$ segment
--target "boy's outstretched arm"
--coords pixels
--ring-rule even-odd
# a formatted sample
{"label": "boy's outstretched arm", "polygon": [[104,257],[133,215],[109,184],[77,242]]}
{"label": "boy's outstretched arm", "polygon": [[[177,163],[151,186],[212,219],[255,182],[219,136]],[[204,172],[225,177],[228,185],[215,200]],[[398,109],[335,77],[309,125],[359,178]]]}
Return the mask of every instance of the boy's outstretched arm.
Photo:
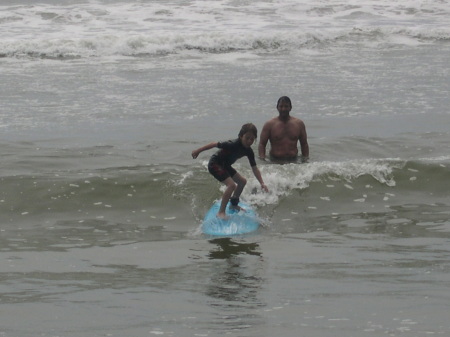
{"label": "boy's outstretched arm", "polygon": [[268,192],[269,191],[263,180],[262,176],[257,166],[253,166],[252,169],[254,175],[260,184],[262,189],[266,192]]}
{"label": "boy's outstretched arm", "polygon": [[217,147],[218,142],[213,142],[209,144],[208,144],[193,151],[192,152],[192,156],[195,160],[201,152],[211,149],[215,147]]}

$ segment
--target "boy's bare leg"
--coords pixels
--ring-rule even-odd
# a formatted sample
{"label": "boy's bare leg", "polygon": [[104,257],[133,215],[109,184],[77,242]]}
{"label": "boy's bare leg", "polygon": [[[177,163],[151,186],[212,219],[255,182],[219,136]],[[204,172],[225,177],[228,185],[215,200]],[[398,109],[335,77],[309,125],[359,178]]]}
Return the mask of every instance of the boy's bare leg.
{"label": "boy's bare leg", "polygon": [[225,191],[222,197],[222,199],[219,211],[217,215],[217,217],[221,218],[222,219],[226,219],[228,218],[225,211],[226,209],[227,204],[236,188],[237,187],[235,182],[231,178],[227,178],[223,183],[227,186]]}
{"label": "boy's bare leg", "polygon": [[[247,182],[247,180],[238,173],[236,173],[232,178],[237,185],[231,198],[233,199],[235,198],[239,200],[239,198]],[[231,208],[238,211],[245,211],[245,209],[244,209],[237,204],[235,205],[231,205],[230,208]]]}

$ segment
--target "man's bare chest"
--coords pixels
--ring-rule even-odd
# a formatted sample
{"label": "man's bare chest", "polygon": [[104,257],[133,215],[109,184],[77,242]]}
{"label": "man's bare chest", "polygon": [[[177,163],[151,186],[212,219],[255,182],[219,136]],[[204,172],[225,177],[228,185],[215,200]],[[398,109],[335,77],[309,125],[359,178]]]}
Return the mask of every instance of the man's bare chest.
{"label": "man's bare chest", "polygon": [[271,134],[273,140],[297,140],[299,137],[299,131],[297,126],[293,124],[284,124],[280,123],[273,126]]}

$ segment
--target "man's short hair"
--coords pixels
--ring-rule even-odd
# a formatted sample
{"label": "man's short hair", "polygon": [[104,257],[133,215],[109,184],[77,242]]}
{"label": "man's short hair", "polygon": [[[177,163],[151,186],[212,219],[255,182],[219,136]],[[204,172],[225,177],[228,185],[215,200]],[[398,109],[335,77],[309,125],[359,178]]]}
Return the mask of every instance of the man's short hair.
{"label": "man's short hair", "polygon": [[283,96],[278,99],[277,106],[275,107],[279,108],[278,107],[281,102],[285,102],[289,103],[289,104],[292,109],[292,104],[290,98],[287,96]]}

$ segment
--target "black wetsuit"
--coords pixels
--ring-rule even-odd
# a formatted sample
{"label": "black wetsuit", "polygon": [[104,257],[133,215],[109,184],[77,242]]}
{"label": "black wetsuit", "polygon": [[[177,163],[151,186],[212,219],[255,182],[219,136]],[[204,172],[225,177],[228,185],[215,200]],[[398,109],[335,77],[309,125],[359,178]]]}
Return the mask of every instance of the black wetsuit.
{"label": "black wetsuit", "polygon": [[211,158],[208,164],[208,169],[211,174],[218,180],[222,182],[229,177],[233,177],[237,173],[235,169],[231,166],[233,164],[240,158],[247,156],[251,167],[256,166],[255,156],[253,151],[250,147],[246,149],[242,144],[239,138],[238,139],[226,141],[227,142],[219,142],[217,146],[220,150],[215,153]]}

